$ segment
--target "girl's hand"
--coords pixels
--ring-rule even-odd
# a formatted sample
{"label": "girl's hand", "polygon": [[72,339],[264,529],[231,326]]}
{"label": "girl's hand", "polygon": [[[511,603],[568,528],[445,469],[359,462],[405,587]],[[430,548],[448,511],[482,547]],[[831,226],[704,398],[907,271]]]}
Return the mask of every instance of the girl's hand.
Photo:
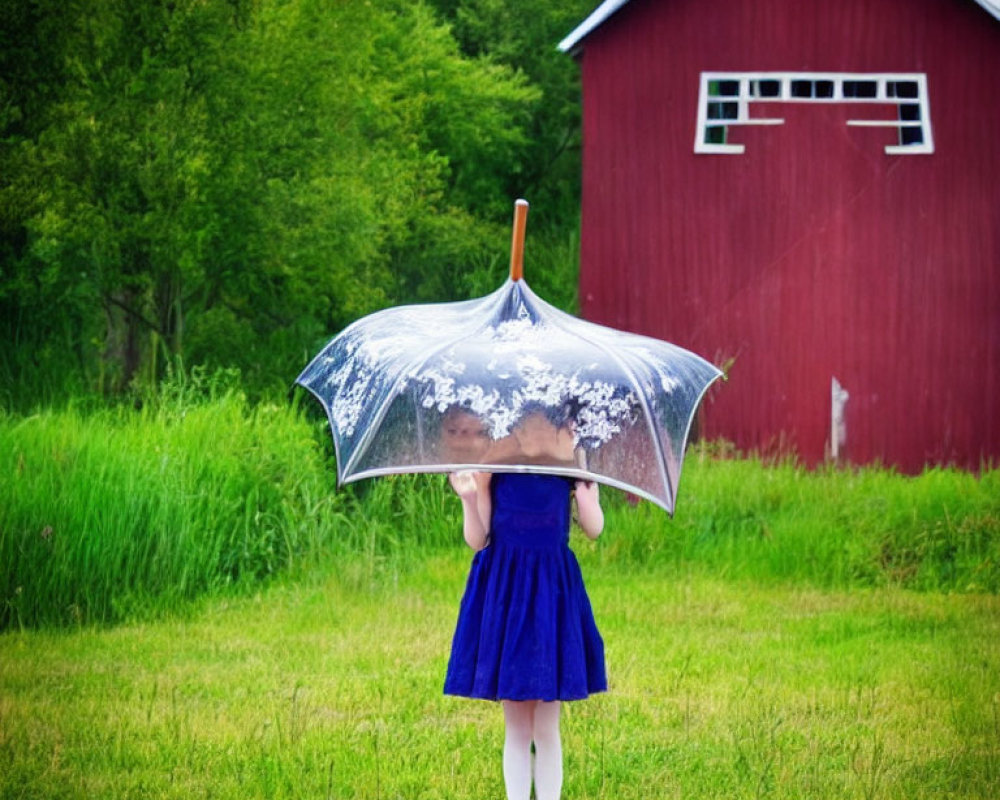
{"label": "girl's hand", "polygon": [[489,538],[489,522],[491,518],[491,497],[489,489],[490,473],[470,471],[460,471],[449,474],[449,482],[462,501],[463,511],[463,535],[468,545],[478,551],[487,545]]}
{"label": "girl's hand", "polygon": [[591,481],[577,481],[575,485],[575,497],[578,516],[578,522],[581,528],[589,538],[595,539],[601,534],[604,524],[604,516],[600,504],[598,483]]}
{"label": "girl's hand", "polygon": [[576,481],[575,486],[575,494],[578,500],[587,503],[599,503],[599,485],[594,481]]}
{"label": "girl's hand", "polygon": [[465,470],[449,474],[449,482],[456,493],[463,499],[471,499],[475,497],[477,492],[477,488],[476,471]]}

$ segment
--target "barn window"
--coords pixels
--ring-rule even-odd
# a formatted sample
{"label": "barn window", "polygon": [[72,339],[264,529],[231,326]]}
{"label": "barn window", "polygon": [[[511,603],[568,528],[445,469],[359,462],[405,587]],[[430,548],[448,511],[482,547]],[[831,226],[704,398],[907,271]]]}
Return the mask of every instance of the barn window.
{"label": "barn window", "polygon": [[[887,74],[877,73],[718,73],[702,72],[701,77],[695,147],[695,153],[743,153],[746,147],[729,142],[729,131],[737,126],[785,124],[782,118],[769,118],[753,112],[752,107],[756,101],[770,104],[787,102],[857,104],[858,118],[847,121],[848,126],[892,128],[896,133],[896,142],[885,146],[885,152],[891,154],[925,154],[934,152],[930,120],[926,75],[922,73]],[[894,118],[886,118],[886,107],[895,110]]]}
{"label": "barn window", "polygon": [[794,79],[790,81],[790,92],[792,97],[797,99],[816,98],[832,98],[834,90],[834,82],[830,80],[816,80]]}
{"label": "barn window", "polygon": [[842,86],[843,96],[846,98],[876,98],[878,94],[878,82],[874,80],[844,80]]}
{"label": "barn window", "polygon": [[918,94],[918,89],[916,81],[889,81],[887,84],[887,94],[889,97],[910,98],[917,98]]}
{"label": "barn window", "polygon": [[756,98],[779,97],[781,86],[780,81],[771,79],[766,79],[762,80],[754,80],[750,82],[750,88],[751,96]]}

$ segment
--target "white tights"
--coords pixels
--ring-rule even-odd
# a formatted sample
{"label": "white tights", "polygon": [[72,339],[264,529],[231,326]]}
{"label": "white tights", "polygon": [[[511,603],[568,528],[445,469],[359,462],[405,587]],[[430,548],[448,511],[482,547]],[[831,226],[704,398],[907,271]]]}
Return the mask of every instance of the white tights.
{"label": "white tights", "polygon": [[559,728],[560,702],[526,701],[514,701],[504,700],[505,734],[503,769],[508,800],[529,800],[532,781],[532,769],[531,746],[533,741],[535,747],[534,778],[536,800],[559,800],[563,776],[561,743]]}

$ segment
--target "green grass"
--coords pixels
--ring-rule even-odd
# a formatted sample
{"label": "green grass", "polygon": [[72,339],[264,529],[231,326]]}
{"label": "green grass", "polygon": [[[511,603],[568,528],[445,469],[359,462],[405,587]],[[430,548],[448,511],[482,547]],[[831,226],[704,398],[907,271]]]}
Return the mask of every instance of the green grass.
{"label": "green grass", "polygon": [[[695,447],[686,459],[676,518],[666,525],[648,505],[616,515],[614,528],[631,534],[618,539],[623,547],[647,549],[647,554],[635,554],[639,560],[667,558],[680,565],[693,561],[710,568],[715,575],[789,580],[830,587],[898,585],[910,588],[997,593],[1000,589],[1000,471],[990,470],[978,476],[958,470],[935,468],[913,477],[878,468],[823,468],[811,471],[793,462],[765,463],[753,458],[713,459],[708,447]],[[639,531],[658,528],[669,542],[651,540]]]}
{"label": "green grass", "polygon": [[[256,594],[202,601],[176,617],[115,627],[9,632],[0,636],[0,797],[7,798],[436,798],[502,798],[500,710],[495,704],[443,697],[440,686],[469,554],[458,544],[411,561],[404,571],[384,563],[373,571],[361,557],[347,559],[327,576],[276,582]],[[892,586],[844,591],[727,579],[655,566],[624,571],[599,559],[613,538],[595,545],[575,540],[607,648],[610,692],[567,707],[563,719],[567,798],[777,798],[914,800],[1000,797],[1000,599],[992,595],[916,592]]]}
{"label": "green grass", "polygon": [[[198,598],[251,592],[278,575],[301,574],[358,556],[370,572],[391,564],[419,563],[424,550],[442,551],[454,545],[460,509],[442,476],[399,476],[336,490],[327,425],[311,404],[250,404],[233,388],[184,379],[140,408],[44,410],[30,416],[0,415],[0,628],[107,623],[154,618]],[[679,575],[694,567],[714,576],[830,588],[898,586],[929,591],[1000,592],[1000,470],[977,475],[938,468],[912,478],[877,469],[805,469],[791,462],[767,463],[751,458],[714,458],[710,447],[696,447],[687,458],[675,520],[646,502],[633,508],[619,491],[604,491],[610,537],[594,558],[626,573],[637,565],[652,565]]]}
{"label": "green grass", "polygon": [[[502,717],[496,705],[442,697],[441,681],[469,554],[461,543],[459,506],[442,476],[402,476],[335,490],[326,424],[311,406],[249,404],[235,389],[178,382],[140,409],[56,410],[0,418],[0,723],[0,798],[501,798]],[[1000,473],[934,469],[913,478],[878,469],[804,469],[794,463],[715,457],[706,445],[687,458],[676,518],[606,490],[607,530],[597,543],[573,537],[607,646],[610,692],[565,709],[566,798],[779,798],[903,800],[1000,797]]]}
{"label": "green grass", "polygon": [[[43,411],[26,417],[0,415],[0,564],[0,627],[112,622],[174,610],[178,603],[221,592],[250,591],[279,574],[301,572],[344,554],[365,554],[373,565],[399,551],[403,540],[442,535],[450,519],[442,512],[443,486],[434,497],[409,490],[412,485],[395,480],[334,492],[335,470],[329,459],[327,426],[292,407],[269,404],[250,406],[238,392],[227,391],[206,400],[168,399],[137,410],[123,407],[84,412],[73,409]],[[404,536],[402,522],[424,519],[416,537]]]}
{"label": "green grass", "polygon": [[238,396],[228,395],[212,403],[147,412],[118,409],[84,414],[71,410],[3,420],[0,426],[0,465],[6,477],[0,489],[0,556],[8,567],[0,623],[28,624],[120,619],[152,601],[169,605],[230,584],[264,579],[322,546],[323,528],[335,522],[342,505],[326,491],[322,469],[308,458],[317,448],[307,431],[286,425],[287,411],[273,407],[248,408]]}

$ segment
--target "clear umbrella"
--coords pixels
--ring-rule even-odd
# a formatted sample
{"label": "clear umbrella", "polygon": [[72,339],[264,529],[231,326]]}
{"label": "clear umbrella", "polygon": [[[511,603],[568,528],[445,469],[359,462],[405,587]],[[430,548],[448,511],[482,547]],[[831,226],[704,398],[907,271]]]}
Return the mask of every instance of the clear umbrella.
{"label": "clear umbrella", "polygon": [[590,323],[558,310],[534,294],[523,279],[521,266],[527,202],[516,202],[510,278],[490,296],[468,301],[393,307],[359,319],[331,340],[296,379],[324,405],[331,425],[340,483],[393,473],[444,472],[464,470],[555,473],[603,483],[644,497],[673,513],[685,447],[694,415],[706,390],[722,373],[696,354],[666,342]]}

